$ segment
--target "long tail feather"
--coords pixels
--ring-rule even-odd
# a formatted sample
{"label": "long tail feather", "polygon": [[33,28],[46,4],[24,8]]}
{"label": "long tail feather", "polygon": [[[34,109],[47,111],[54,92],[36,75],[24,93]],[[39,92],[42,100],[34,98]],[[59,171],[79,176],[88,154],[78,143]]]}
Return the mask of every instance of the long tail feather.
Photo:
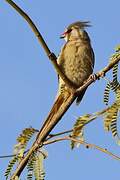
{"label": "long tail feather", "polygon": [[36,139],[37,141],[37,143],[39,143],[43,142],[51,131],[61,118],[63,115],[67,110],[73,102],[74,101],[76,97],[72,94],[68,93],[66,94],[60,94],[53,105],[53,106],[47,118],[43,124]]}

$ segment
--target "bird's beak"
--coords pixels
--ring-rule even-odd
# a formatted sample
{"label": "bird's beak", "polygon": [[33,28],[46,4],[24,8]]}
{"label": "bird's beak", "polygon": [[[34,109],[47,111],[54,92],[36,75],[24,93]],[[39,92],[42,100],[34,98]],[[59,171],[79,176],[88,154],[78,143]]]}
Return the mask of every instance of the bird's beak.
{"label": "bird's beak", "polygon": [[60,35],[60,39],[61,39],[65,38],[66,34],[66,32],[64,32],[64,33]]}

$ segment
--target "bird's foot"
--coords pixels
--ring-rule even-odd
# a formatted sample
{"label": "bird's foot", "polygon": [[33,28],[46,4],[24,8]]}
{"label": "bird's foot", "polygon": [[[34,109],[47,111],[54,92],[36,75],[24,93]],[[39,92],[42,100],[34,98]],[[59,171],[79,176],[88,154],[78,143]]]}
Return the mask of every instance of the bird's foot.
{"label": "bird's foot", "polygon": [[96,81],[98,78],[97,74],[93,73],[95,74],[91,74],[89,77],[89,79],[93,79],[91,80]]}

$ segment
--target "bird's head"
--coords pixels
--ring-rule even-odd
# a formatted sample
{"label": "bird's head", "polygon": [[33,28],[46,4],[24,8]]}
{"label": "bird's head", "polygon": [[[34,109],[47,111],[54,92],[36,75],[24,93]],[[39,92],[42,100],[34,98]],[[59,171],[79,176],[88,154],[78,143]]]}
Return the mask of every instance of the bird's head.
{"label": "bird's head", "polygon": [[80,38],[83,34],[85,26],[86,27],[90,27],[91,25],[90,26],[89,21],[83,21],[85,22],[81,21],[76,21],[78,22],[75,22],[71,24],[66,28],[64,33],[60,36],[60,38],[64,38],[66,40],[64,41],[72,40]]}

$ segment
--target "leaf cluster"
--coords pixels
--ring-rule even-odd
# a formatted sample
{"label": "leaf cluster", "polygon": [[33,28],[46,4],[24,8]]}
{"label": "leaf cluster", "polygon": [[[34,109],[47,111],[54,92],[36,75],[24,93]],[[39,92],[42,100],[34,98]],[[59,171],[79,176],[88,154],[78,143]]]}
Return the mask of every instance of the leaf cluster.
{"label": "leaf cluster", "polygon": [[[84,141],[84,129],[85,125],[91,122],[101,116],[103,117],[104,121],[104,127],[105,131],[110,132],[111,132],[113,137],[115,138],[118,145],[120,145],[120,139],[118,134],[117,125],[117,121],[119,116],[120,110],[120,84],[118,80],[118,63],[114,65],[112,69],[112,81],[109,81],[109,79],[105,89],[104,94],[104,102],[107,106],[107,108],[106,108],[101,111],[90,114],[88,114],[78,117],[73,127],[73,131],[71,134],[71,136],[77,139]],[[115,99],[112,105],[109,105],[109,99],[110,91],[112,91],[115,95]],[[115,55],[114,53],[110,59],[110,62],[116,57],[120,54],[120,47],[119,45],[116,49]],[[77,146],[81,145],[75,142],[71,141],[71,146],[72,150],[75,146],[79,147]]]}
{"label": "leaf cluster", "polygon": [[[17,163],[19,163],[24,156],[25,153],[27,152],[26,149],[28,143],[36,132],[37,134],[38,132],[39,131],[31,127],[23,130],[21,134],[17,137],[17,143],[14,148],[14,154],[15,154],[11,160],[10,160],[7,168],[5,174],[6,179],[8,179],[11,174],[12,171],[15,165],[17,165]],[[44,169],[43,166],[43,160],[47,157],[47,153],[43,149],[39,148],[37,151],[32,154],[28,162],[27,167],[28,170],[27,177],[28,180],[32,179],[33,177],[34,176],[36,180],[43,180],[45,175]]]}

